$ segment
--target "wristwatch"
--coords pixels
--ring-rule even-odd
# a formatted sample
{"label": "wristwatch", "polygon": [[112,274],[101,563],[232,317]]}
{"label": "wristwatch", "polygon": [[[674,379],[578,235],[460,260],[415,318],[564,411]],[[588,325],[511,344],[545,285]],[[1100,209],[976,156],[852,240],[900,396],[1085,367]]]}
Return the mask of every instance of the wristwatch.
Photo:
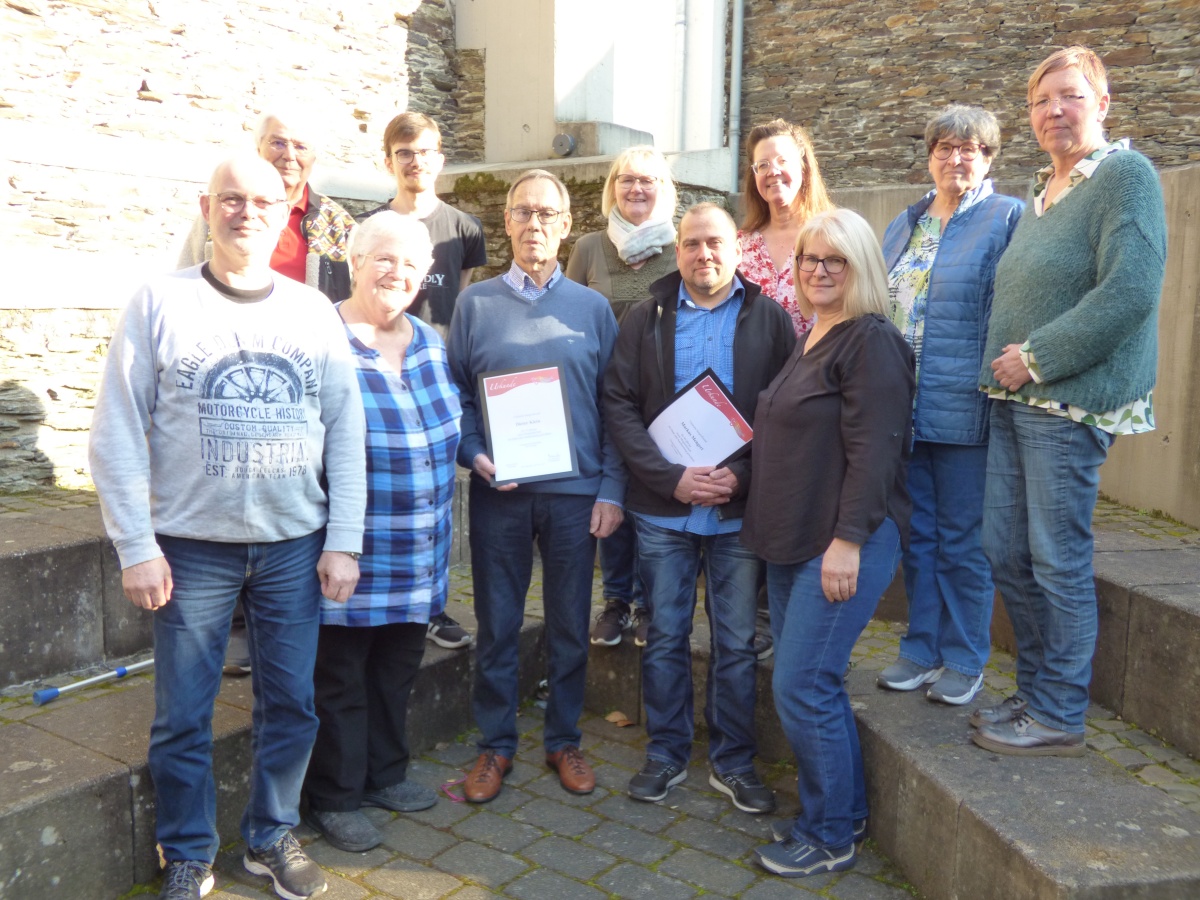
{"label": "wristwatch", "polygon": [[339,551],[352,558],[353,560],[358,561],[361,557],[362,554],[360,552],[350,551]]}

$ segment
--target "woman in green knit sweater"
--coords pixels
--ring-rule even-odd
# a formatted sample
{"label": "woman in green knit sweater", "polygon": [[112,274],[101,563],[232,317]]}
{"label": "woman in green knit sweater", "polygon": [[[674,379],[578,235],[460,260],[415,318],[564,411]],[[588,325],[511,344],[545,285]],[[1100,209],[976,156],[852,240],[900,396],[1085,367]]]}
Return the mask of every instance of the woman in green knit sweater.
{"label": "woman in green knit sweater", "polygon": [[998,267],[981,386],[993,400],[982,541],[1017,640],[1017,693],[996,706],[976,710],[971,717],[974,743],[992,751],[1016,755],[1083,755],[1084,723],[1097,629],[1091,524],[1102,464],[1116,435],[1153,430],[1152,394],[1157,359],[1157,316],[1166,256],[1165,214],[1159,181],[1151,163],[1124,140],[1108,142],[1102,130],[1110,99],[1104,65],[1088,47],[1069,47],[1043,60],[1029,80],[1027,96],[1033,132],[1052,162],[1038,172],[1027,208]]}

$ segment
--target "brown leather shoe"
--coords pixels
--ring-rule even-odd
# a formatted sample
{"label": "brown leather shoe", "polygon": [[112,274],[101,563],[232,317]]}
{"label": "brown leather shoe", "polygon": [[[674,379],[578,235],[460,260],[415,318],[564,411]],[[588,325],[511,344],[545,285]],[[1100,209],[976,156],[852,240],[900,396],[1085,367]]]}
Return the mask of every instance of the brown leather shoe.
{"label": "brown leather shoe", "polygon": [[546,755],[546,764],[557,771],[562,787],[569,792],[577,794],[589,794],[595,789],[595,774],[584,758],[578,746],[568,745],[560,750]]}
{"label": "brown leather shoe", "polygon": [[467,800],[474,803],[484,803],[493,799],[500,793],[503,778],[511,771],[512,764],[509,759],[499,755],[495,750],[486,750],[479,758],[464,782],[464,795]]}

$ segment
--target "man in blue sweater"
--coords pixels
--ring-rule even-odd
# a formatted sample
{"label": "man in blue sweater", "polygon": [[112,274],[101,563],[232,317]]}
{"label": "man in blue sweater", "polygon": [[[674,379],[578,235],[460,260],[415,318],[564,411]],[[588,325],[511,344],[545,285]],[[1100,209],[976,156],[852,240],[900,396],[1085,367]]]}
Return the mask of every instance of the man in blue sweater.
{"label": "man in blue sweater", "polygon": [[[579,749],[588,646],[589,611],[596,539],[609,536],[621,522],[626,478],[614,446],[605,438],[600,411],[601,386],[618,328],[606,298],[563,277],[556,253],[571,224],[569,195],[561,181],[549,172],[533,169],[521,175],[509,189],[504,217],[515,257],[508,273],[471,286],[459,296],[447,340],[451,371],[462,395],[462,435],[457,462],[472,470],[469,497],[470,544],[478,631],[473,705],[482,750],[463,790],[469,802],[486,802],[498,795],[517,748],[518,640],[532,568],[532,536],[537,538],[543,566],[543,593],[548,653],[549,695],[544,728],[546,759],[566,790],[584,795],[594,789],[595,777]],[[578,474],[563,478],[492,486],[496,468],[489,456],[477,382],[480,374],[539,364],[560,366],[570,409]]]}

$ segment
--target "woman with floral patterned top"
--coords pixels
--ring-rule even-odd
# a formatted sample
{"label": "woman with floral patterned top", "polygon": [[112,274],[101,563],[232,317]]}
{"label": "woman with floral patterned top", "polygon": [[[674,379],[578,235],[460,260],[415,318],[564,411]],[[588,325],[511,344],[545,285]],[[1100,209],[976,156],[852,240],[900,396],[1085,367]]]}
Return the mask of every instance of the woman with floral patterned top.
{"label": "woman with floral patterned top", "polygon": [[969,703],[980,689],[990,649],[990,623],[994,590],[981,543],[988,428],[988,400],[978,389],[996,264],[1009,242],[1024,207],[1020,200],[994,193],[988,173],[1000,147],[1000,130],[994,115],[982,109],[952,104],[934,116],[924,129],[928,168],[936,188],[890,223],[882,243],[889,274],[890,316],[914,351],[917,363],[917,393],[914,408],[914,443],[907,481],[913,504],[911,541],[902,559],[909,607],[907,634],[901,640],[898,660],[879,674],[880,687],[908,692],[930,683],[928,699],[957,706]]}
{"label": "woman with floral patterned top", "polygon": [[1153,430],[1152,393],[1156,378],[1158,313],[1166,256],[1166,226],[1162,187],[1151,163],[1124,140],[1108,141],[1102,129],[1110,101],[1105,67],[1093,50],[1077,46],[1054,52],[1036,68],[1026,87],[1033,134],[1052,162],[1037,173],[1029,204],[996,271],[995,292],[980,380],[992,402],[982,542],[1011,621],[1017,645],[1017,693],[998,705],[974,711],[972,741],[989,751],[1015,755],[1083,756],[1085,722],[1098,622],[1094,582],[1092,520],[1102,464],[1116,436]]}
{"label": "woman with floral patterned top", "polygon": [[793,249],[801,227],[815,214],[834,208],[821,177],[809,136],[804,129],[780,119],[753,127],[747,138],[746,147],[748,162],[743,190],[747,211],[739,235],[743,246],[743,259],[738,271],[762,287],[763,292],[781,305],[791,316],[798,337],[811,327],[812,319],[804,315],[797,304],[795,278],[793,270]]}

